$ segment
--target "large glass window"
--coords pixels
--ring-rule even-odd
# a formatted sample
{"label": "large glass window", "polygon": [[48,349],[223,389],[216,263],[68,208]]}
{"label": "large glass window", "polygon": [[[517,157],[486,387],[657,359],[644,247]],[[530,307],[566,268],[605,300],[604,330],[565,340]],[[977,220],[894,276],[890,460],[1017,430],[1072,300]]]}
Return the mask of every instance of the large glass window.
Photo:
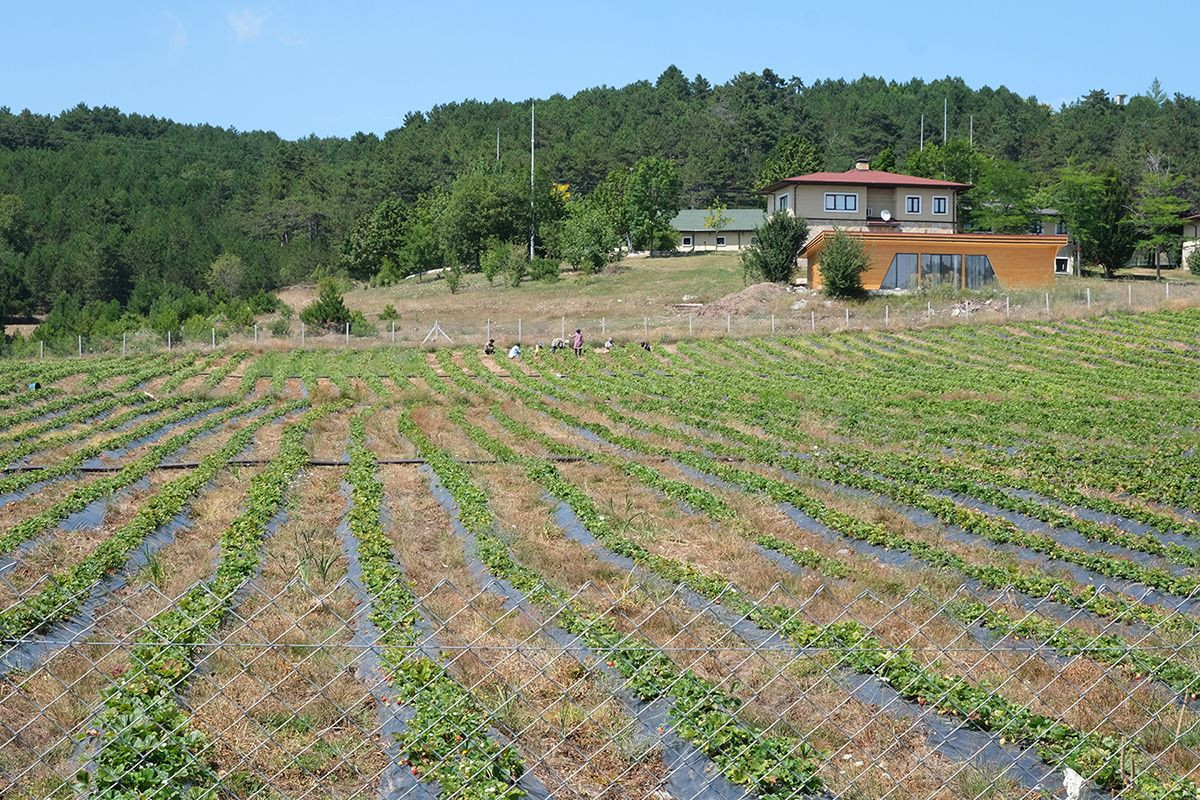
{"label": "large glass window", "polygon": [[965,286],[969,289],[979,289],[996,281],[995,273],[989,258],[985,255],[967,255],[965,259]]}
{"label": "large glass window", "polygon": [[944,196],[937,196],[933,198],[933,213],[936,215],[944,215],[948,213],[948,198]]}
{"label": "large glass window", "polygon": [[882,289],[905,289],[916,288],[918,281],[918,266],[919,260],[917,254],[909,254],[901,253],[895,255],[880,287]]}
{"label": "large glass window", "polygon": [[777,196],[777,211],[787,211],[789,207],[789,195],[785,194]]}
{"label": "large glass window", "polygon": [[839,211],[856,212],[858,207],[857,202],[858,198],[858,194],[832,193],[826,193],[824,196],[824,206],[826,211]]}
{"label": "large glass window", "polygon": [[961,256],[948,254],[922,254],[921,259],[922,283],[926,286],[948,285],[955,286],[961,286]]}
{"label": "large glass window", "polygon": [[911,214],[921,214],[921,196],[910,196],[912,195],[906,197],[906,213]]}

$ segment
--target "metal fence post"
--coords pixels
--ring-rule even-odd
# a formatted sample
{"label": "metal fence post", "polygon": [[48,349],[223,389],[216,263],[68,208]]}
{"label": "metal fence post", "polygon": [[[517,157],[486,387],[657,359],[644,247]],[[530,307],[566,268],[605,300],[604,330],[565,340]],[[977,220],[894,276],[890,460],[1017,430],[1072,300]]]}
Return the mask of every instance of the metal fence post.
{"label": "metal fence post", "polygon": [[522,329],[523,327],[522,320],[519,316],[518,320],[517,337],[517,344],[521,343],[522,339]]}
{"label": "metal fence post", "polygon": [[39,357],[44,359],[44,340],[39,340]]}
{"label": "metal fence post", "polygon": [[771,334],[773,335],[776,333],[775,314],[771,314]]}
{"label": "metal fence post", "polygon": [[215,349],[215,326],[211,330],[211,349]]}
{"label": "metal fence post", "polygon": [[1165,299],[1168,300],[1170,299],[1170,284],[1169,280],[1164,282],[1165,295]]}
{"label": "metal fence post", "polygon": [[927,320],[932,320],[932,310],[931,301],[927,301]]}
{"label": "metal fence post", "polygon": [[815,316],[815,310],[810,310],[811,331],[814,332],[816,331]]}
{"label": "metal fence post", "polygon": [[258,325],[259,324],[255,323],[253,331],[254,343],[257,344],[258,342]]}
{"label": "metal fence post", "polygon": [[1089,310],[1092,304],[1091,299],[1090,287],[1086,287],[1086,306]]}
{"label": "metal fence post", "polygon": [[172,332],[168,330],[168,351],[171,351],[172,347]]}
{"label": "metal fence post", "polygon": [[648,340],[648,319],[645,315],[643,318],[643,327],[644,335]]}
{"label": "metal fence post", "polygon": [[1005,308],[1006,318],[1010,317],[1010,297],[1006,294],[1005,303]]}
{"label": "metal fence post", "polygon": [[345,325],[345,342],[348,346],[350,335],[350,324],[348,321]]}
{"label": "metal fence post", "polygon": [[601,321],[601,328],[602,336],[606,336],[606,318],[602,316]]}
{"label": "metal fence post", "polygon": [[1129,307],[1132,307],[1132,284],[1131,282],[1127,284],[1127,289],[1128,303]]}
{"label": "metal fence post", "polygon": [[123,332],[122,337],[122,356],[124,357],[126,354],[127,332]]}
{"label": "metal fence post", "polygon": [[391,343],[394,344],[396,340],[396,335],[395,322],[393,319],[391,322]]}
{"label": "metal fence post", "polygon": [[731,335],[731,313],[727,312],[726,318],[727,324],[727,335]]}
{"label": "metal fence post", "polygon": [[845,320],[845,325],[848,329],[850,322],[849,315],[849,310],[848,306],[844,308]]}
{"label": "metal fence post", "polygon": [[969,301],[964,302],[965,318],[968,323],[970,319],[970,310]]}
{"label": "metal fence post", "polygon": [[78,354],[81,358],[82,354],[82,337],[80,334],[77,338],[77,346]]}
{"label": "metal fence post", "polygon": [[885,304],[885,317],[884,319],[885,327],[890,327],[890,306],[887,304]]}
{"label": "metal fence post", "polygon": [[300,336],[301,347],[303,348],[305,344],[306,334],[306,328],[305,323],[301,322],[301,338]]}
{"label": "metal fence post", "polygon": [[689,337],[693,336],[693,314],[689,312],[688,319],[688,327]]}

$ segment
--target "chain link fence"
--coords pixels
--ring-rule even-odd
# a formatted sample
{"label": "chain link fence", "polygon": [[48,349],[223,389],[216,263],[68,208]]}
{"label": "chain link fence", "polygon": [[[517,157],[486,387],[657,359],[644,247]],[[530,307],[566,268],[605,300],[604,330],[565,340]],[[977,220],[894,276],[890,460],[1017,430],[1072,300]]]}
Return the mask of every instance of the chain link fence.
{"label": "chain link fence", "polygon": [[[679,698],[645,696],[638,674],[622,674],[611,659],[565,631],[558,612],[534,607],[505,583],[437,584],[417,597],[419,638],[397,653],[369,620],[372,593],[315,559],[299,566],[290,581],[252,581],[238,596],[225,621],[211,638],[177,643],[193,654],[167,675],[148,676],[136,666],[136,649],[156,615],[194,603],[196,587],[169,592],[157,587],[168,580],[147,565],[138,576],[97,584],[83,612],[32,636],[0,641],[0,797],[35,800],[54,797],[409,798],[541,797],[654,799],[769,797],[923,798],[1151,797],[1133,789],[1102,790],[1002,724],[989,722],[990,705],[950,712],[950,697],[922,696],[863,667],[880,648],[795,647],[777,633],[764,632],[715,601],[627,576],[618,589],[587,584],[571,597],[629,636],[615,650],[639,643],[667,656],[679,676],[699,676],[712,691],[735,700],[724,712],[682,713]],[[1147,659],[1197,666],[1197,638],[1166,618],[1160,627],[1126,625],[1007,593],[979,595],[972,591],[845,594],[829,587],[804,596],[776,585],[759,603],[787,608],[796,618],[828,626],[855,621],[895,653],[1055,720],[1121,755],[1121,769],[1183,781],[1200,767],[1200,710],[1195,691],[1143,671]],[[1058,632],[1084,628],[1099,638],[1070,652],[1020,632],[1005,634],[956,620],[967,601],[990,611],[1052,619]],[[422,694],[393,684],[397,665],[413,658],[439,665],[484,711],[483,722],[466,731],[460,707]],[[772,737],[796,760],[763,769],[811,769],[816,779],[804,792],[772,793],[770,777],[753,785],[737,752]],[[431,763],[416,724],[444,729],[490,756],[456,766]],[[47,586],[44,580],[22,588],[0,581],[10,609]],[[149,708],[130,699],[168,679],[171,689]],[[450,789],[429,778],[458,768],[476,770]],[[512,776],[507,794],[487,794],[479,788],[500,773]],[[731,741],[734,723],[760,737]],[[495,764],[503,753],[516,754],[506,774]],[[1128,644],[1128,653],[1114,661],[1114,639]],[[454,742],[442,757],[459,756]]]}
{"label": "chain link fence", "polygon": [[725,309],[720,302],[708,306],[680,304],[669,312],[641,313],[615,309],[611,315],[521,317],[515,314],[501,318],[456,316],[452,319],[425,314],[409,314],[398,320],[373,320],[369,329],[313,330],[295,319],[272,326],[232,329],[218,325],[201,330],[160,333],[145,330],[109,337],[73,336],[44,341],[26,341],[13,346],[11,355],[29,358],[97,354],[144,354],[171,350],[328,348],[396,346],[483,345],[490,337],[503,349],[515,344],[550,347],[556,338],[568,338],[577,327],[583,330],[589,346],[600,346],[610,336],[619,343],[647,341],[654,343],[725,336],[793,335],[833,331],[904,329],[944,325],[1069,318],[1120,311],[1143,311],[1200,304],[1200,284],[1173,281],[1079,282],[1066,280],[1048,291],[1028,290],[967,296],[950,293],[877,295],[864,302],[834,302],[817,293],[797,292],[789,310],[772,314],[746,307]]}

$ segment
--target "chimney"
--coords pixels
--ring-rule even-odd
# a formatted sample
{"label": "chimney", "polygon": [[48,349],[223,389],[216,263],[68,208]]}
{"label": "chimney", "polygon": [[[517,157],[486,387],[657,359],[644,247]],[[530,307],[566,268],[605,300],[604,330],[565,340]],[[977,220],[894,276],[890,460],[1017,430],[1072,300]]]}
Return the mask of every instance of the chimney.
{"label": "chimney", "polygon": [[855,170],[860,171],[866,171],[870,169],[870,164],[868,159],[859,158],[855,163]]}

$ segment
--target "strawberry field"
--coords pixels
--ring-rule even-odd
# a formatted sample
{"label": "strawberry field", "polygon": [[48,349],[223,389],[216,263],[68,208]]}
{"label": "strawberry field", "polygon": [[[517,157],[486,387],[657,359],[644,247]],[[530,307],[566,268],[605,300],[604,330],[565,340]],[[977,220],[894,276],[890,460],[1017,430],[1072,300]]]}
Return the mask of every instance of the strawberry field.
{"label": "strawberry field", "polygon": [[466,349],[235,351],[0,362],[0,797],[11,798],[716,798],[1200,798],[1200,310],[1167,310],[1072,320],[746,339],[691,340],[575,355],[544,352],[512,360]]}

